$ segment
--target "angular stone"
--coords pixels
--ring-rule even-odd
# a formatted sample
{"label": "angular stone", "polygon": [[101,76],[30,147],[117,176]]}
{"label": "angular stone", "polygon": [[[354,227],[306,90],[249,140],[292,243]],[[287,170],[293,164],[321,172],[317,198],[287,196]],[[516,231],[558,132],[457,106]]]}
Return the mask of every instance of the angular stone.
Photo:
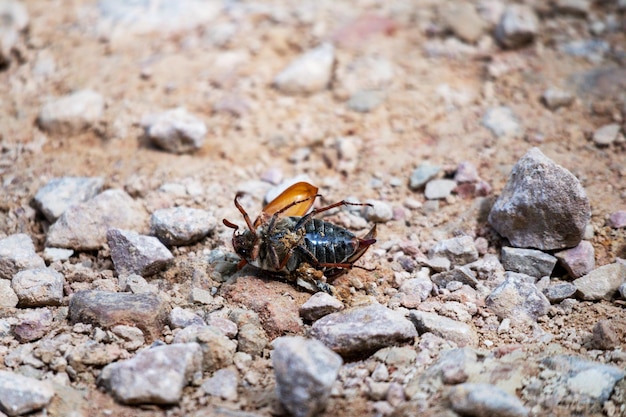
{"label": "angular stone", "polygon": [[308,94],[327,89],[331,80],[334,62],[335,61],[334,48],[331,43],[325,43],[305,53],[291,63],[275,77],[273,84],[276,88],[282,92],[290,94]]}
{"label": "angular stone", "polygon": [[238,396],[237,391],[238,379],[239,379],[237,371],[229,368],[225,368],[216,371],[213,376],[205,381],[201,386],[202,390],[208,395],[221,398],[228,401],[236,401]]}
{"label": "angular stone", "polygon": [[474,272],[470,268],[466,266],[456,267],[451,270],[442,272],[435,274],[431,277],[432,282],[436,284],[441,288],[445,288],[449,283],[454,281],[471,286],[472,288],[476,288],[478,284],[477,278]]}
{"label": "angular stone", "polygon": [[486,299],[486,304],[500,319],[509,318],[512,320],[521,320],[528,319],[535,320],[539,317],[547,314],[550,304],[549,300],[546,297],[534,284],[536,278],[523,274],[507,271],[505,274],[505,280],[497,287],[496,287]]}
{"label": "angular stone", "polygon": [[461,415],[487,416],[502,417],[525,417],[529,416],[530,412],[517,397],[492,384],[480,383],[464,383],[452,387],[448,392],[447,396],[452,409]]}
{"label": "angular stone", "polygon": [[610,319],[603,319],[605,320],[600,320],[594,325],[593,332],[592,343],[595,348],[603,350],[610,350],[615,348],[620,345],[620,339],[614,328],[612,323]]}
{"label": "angular stone", "polygon": [[168,152],[180,154],[193,152],[202,148],[208,130],[204,122],[194,115],[188,112],[185,108],[180,107],[159,113],[147,115],[143,118],[141,123],[145,130],[146,136],[158,147]]}
{"label": "angular stone", "polygon": [[123,348],[130,351],[133,351],[144,345],[145,339],[141,330],[136,327],[132,326],[122,325],[117,325],[111,328],[111,332],[123,340]]}
{"label": "angular stone", "polygon": [[553,88],[550,88],[543,92],[542,98],[545,104],[549,109],[554,110],[560,107],[566,107],[573,103],[574,97],[570,92]]}
{"label": "angular stone", "polygon": [[478,343],[478,335],[469,325],[437,314],[421,311],[414,310],[410,312],[409,317],[417,329],[419,334],[429,332],[446,340],[450,340],[460,347],[469,346],[477,347]]}
{"label": "angular stone", "polygon": [[426,185],[424,193],[425,197],[430,200],[442,199],[447,197],[451,195],[452,191],[456,188],[457,184],[456,181],[448,179],[434,179],[429,181]]}
{"label": "angular stone", "polygon": [[572,278],[578,278],[585,275],[590,272],[595,268],[595,251],[593,246],[589,241],[583,240],[575,247],[557,252],[554,254],[561,264],[567,271]]}
{"label": "angular stone", "polygon": [[72,323],[87,323],[109,328],[119,324],[131,324],[139,328],[150,341],[157,339],[161,336],[162,329],[167,322],[169,311],[169,305],[156,294],[146,293],[139,294],[119,293],[93,290],[89,291],[79,291],[71,297],[69,307],[69,318]]}
{"label": "angular stone", "polygon": [[617,383],[626,376],[626,372],[615,366],[588,361],[575,356],[561,355],[546,357],[541,362],[546,368],[555,371],[560,378],[559,385],[565,392],[561,395],[566,395],[570,398],[575,398],[577,403],[587,404],[592,403],[601,404],[609,399]]}
{"label": "angular stone", "polygon": [[106,243],[106,233],[109,228],[116,228],[134,230],[143,230],[147,223],[147,215],[142,206],[123,191],[118,189],[110,189],[99,194],[90,200],[70,207],[63,214],[50,228],[47,235],[46,245],[49,246],[66,248],[78,250],[98,250]]}
{"label": "angular stone", "polygon": [[422,188],[440,172],[441,168],[437,166],[426,164],[421,164],[413,171],[410,177],[409,182],[409,188],[414,191],[416,191]]}
{"label": "angular stone", "polygon": [[54,134],[65,135],[70,135],[78,133],[91,127],[100,121],[104,110],[104,100],[103,96],[96,92],[91,90],[81,90],[71,94],[58,98],[43,105],[38,117],[38,123],[41,128],[46,131]]}
{"label": "angular stone", "polygon": [[217,328],[212,326],[201,326],[193,325],[185,328],[178,332],[174,339],[174,343],[180,343],[184,344],[194,342],[200,344],[202,352],[202,369],[207,372],[212,372],[232,364],[234,355],[237,348],[237,344],[229,339]]}
{"label": "angular stone", "polygon": [[141,351],[133,358],[107,365],[101,373],[97,384],[105,388],[119,401],[124,404],[150,404],[167,405],[176,404],[181,400],[183,387],[191,382],[195,372],[201,369],[202,359],[201,347],[196,343],[162,345]]}
{"label": "angular stone", "polygon": [[613,212],[610,216],[608,220],[608,225],[612,228],[613,228],[617,229],[626,227],[626,210],[620,210]]}
{"label": "angular stone", "polygon": [[19,300],[20,306],[29,307],[47,306],[60,305],[63,298],[64,275],[52,269],[46,268],[40,268],[21,271],[14,275],[12,281],[12,287]]}
{"label": "angular stone", "polygon": [[172,329],[179,328],[184,328],[193,325],[205,325],[204,320],[200,316],[193,312],[182,308],[177,306],[178,307],[174,307],[170,313],[169,324]]}
{"label": "angular stone", "polygon": [[557,258],[551,255],[538,250],[530,249],[525,249],[509,247],[503,247],[501,253],[501,261],[505,270],[515,272],[522,273],[536,278],[540,278],[546,276],[550,276],[557,262]]}
{"label": "angular stone", "polygon": [[42,409],[48,405],[55,393],[51,385],[47,382],[28,377],[4,370],[0,370],[0,411],[12,417],[30,413]]}
{"label": "angular stone", "polygon": [[602,126],[595,131],[593,135],[593,141],[596,145],[603,146],[607,146],[613,143],[616,139],[621,129],[620,125],[616,123]]}
{"label": "angular stone", "polygon": [[74,251],[70,249],[56,248],[46,247],[48,248],[44,248],[43,256],[44,260],[50,263],[58,262],[68,260],[74,253]]}
{"label": "angular stone", "polygon": [[403,282],[398,290],[401,305],[407,308],[415,308],[423,301],[427,299],[433,288],[433,283],[426,274],[418,274],[417,278],[410,278]]}
{"label": "angular stone", "polygon": [[515,48],[523,46],[533,41],[539,30],[539,21],[534,11],[530,6],[522,5],[509,5],[506,8],[495,30],[495,36],[499,43],[507,48]]}
{"label": "angular stone", "polygon": [[414,325],[402,315],[378,304],[358,307],[327,315],[314,323],[310,331],[311,336],[319,340],[336,352],[345,357],[365,355],[384,347],[412,341],[417,335]]}
{"label": "angular stone", "polygon": [[12,328],[12,332],[17,340],[22,343],[26,343],[40,339],[46,335],[51,329],[53,322],[52,312],[46,308],[39,309],[34,309],[25,311],[17,316],[18,322]]}
{"label": "angular stone", "polygon": [[16,294],[11,285],[11,281],[4,279],[0,279],[0,307],[16,307],[19,300]]}
{"label": "angular stone", "polygon": [[111,250],[111,257],[115,266],[116,271],[121,275],[125,275],[136,274],[145,277],[150,276],[166,268],[168,264],[172,262],[174,258],[171,252],[155,237],[142,235],[132,231],[111,228],[107,232],[107,242]]}
{"label": "angular stone", "polygon": [[482,120],[482,124],[493,133],[496,138],[514,137],[520,136],[523,132],[523,130],[518,119],[510,108],[505,106],[501,106],[499,107],[494,107],[487,109]]}
{"label": "angular stone", "polygon": [[300,337],[280,337],[273,342],[274,350],[272,356],[272,362],[276,379],[276,387],[279,400],[288,412],[295,417],[311,417],[324,410],[340,368],[343,362],[341,357],[316,340],[307,339]]}
{"label": "angular stone", "polygon": [[366,203],[372,206],[366,206],[363,211],[364,217],[369,221],[379,223],[385,223],[393,218],[393,207],[387,202],[379,200],[367,200]]}
{"label": "angular stone", "polygon": [[[511,246],[544,250],[562,249],[578,245],[582,239],[585,228],[591,216],[590,205],[584,190],[578,179],[567,170],[546,157],[538,148],[532,148],[514,166],[509,179],[489,214],[488,221],[499,234],[509,239]],[[536,193],[539,188],[542,193]]]}
{"label": "angular stone", "polygon": [[343,303],[329,294],[324,292],[317,292],[310,297],[300,308],[300,314],[305,320],[314,321],[329,314],[342,310],[344,307]]}
{"label": "angular stone", "polygon": [[621,263],[612,263],[597,268],[586,275],[573,281],[573,284],[576,286],[578,294],[583,300],[598,300],[603,299],[610,300],[615,294],[622,283],[626,282],[626,265]]}
{"label": "angular stone", "polygon": [[259,324],[245,323],[240,328],[237,335],[238,349],[240,352],[244,352],[254,356],[261,356],[268,342],[267,334]]}
{"label": "angular stone", "polygon": [[470,43],[474,43],[479,40],[486,28],[486,22],[482,20],[474,5],[467,1],[461,1],[459,2],[443,3],[440,13],[444,25],[450,28],[454,34],[464,41]]}
{"label": "angular stone", "polygon": [[572,297],[576,292],[577,290],[575,285],[568,282],[552,285],[546,288],[542,292],[552,304],[561,302],[565,299]]}
{"label": "angular stone", "polygon": [[14,234],[0,240],[0,279],[12,279],[13,275],[20,271],[28,269],[45,268],[45,263],[41,257],[37,255],[32,239],[27,234]]}
{"label": "angular stone", "polygon": [[443,257],[449,259],[453,265],[464,265],[476,261],[478,258],[478,253],[473,239],[469,236],[462,236],[444,240],[437,243],[429,250],[428,257],[432,259],[438,257]]}
{"label": "angular stone", "polygon": [[189,245],[202,239],[215,229],[216,225],[216,220],[210,213],[204,210],[186,207],[175,207],[157,210],[152,214],[150,222],[151,233],[157,237],[166,245],[171,246]]}
{"label": "angular stone", "polygon": [[50,180],[49,182],[38,190],[34,198],[34,203],[36,207],[46,218],[50,223],[54,223],[70,206],[87,201],[100,193],[105,180],[101,177],[62,177]]}

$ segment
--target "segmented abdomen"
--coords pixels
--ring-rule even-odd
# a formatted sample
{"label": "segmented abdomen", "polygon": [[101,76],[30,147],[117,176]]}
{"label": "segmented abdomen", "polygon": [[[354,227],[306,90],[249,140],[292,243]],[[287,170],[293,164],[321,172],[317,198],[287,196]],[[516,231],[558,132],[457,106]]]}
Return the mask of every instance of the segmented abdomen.
{"label": "segmented abdomen", "polygon": [[349,231],[343,228],[318,219],[311,219],[305,226],[305,235],[304,240],[305,246],[313,255],[319,263],[342,263],[355,252],[359,240]]}

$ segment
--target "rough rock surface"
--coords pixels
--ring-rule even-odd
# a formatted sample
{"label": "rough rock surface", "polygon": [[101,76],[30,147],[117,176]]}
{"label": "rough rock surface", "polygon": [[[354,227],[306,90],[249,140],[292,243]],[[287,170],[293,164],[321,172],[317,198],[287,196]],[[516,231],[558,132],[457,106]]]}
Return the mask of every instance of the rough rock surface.
{"label": "rough rock surface", "polygon": [[536,287],[534,278],[524,274],[511,272],[506,272],[504,282],[494,289],[486,299],[486,305],[501,318],[509,318],[512,320],[517,320],[530,319],[535,320],[539,317],[547,314],[550,305],[549,301],[543,293]]}
{"label": "rough rock surface", "polygon": [[327,346],[344,357],[363,355],[383,347],[412,341],[417,335],[414,325],[400,314],[380,305],[375,304],[368,306],[355,308],[327,315],[314,323],[311,329],[311,336],[321,341]]}
{"label": "rough rock surface", "polygon": [[11,279],[13,275],[20,271],[29,269],[42,268],[46,266],[43,260],[36,252],[32,239],[27,234],[15,234],[0,240],[0,279]]}
{"label": "rough rock surface", "polygon": [[118,228],[139,231],[145,229],[147,222],[147,216],[144,209],[125,192],[117,189],[110,189],[83,203],[72,206],[66,210],[63,214],[50,228],[47,235],[46,244],[48,246],[67,248],[78,250],[93,250],[101,248],[106,242],[106,233],[109,228]]}
{"label": "rough rock surface", "polygon": [[[549,250],[562,249],[575,246],[579,244],[591,215],[590,204],[585,192],[577,178],[566,169],[556,164],[542,153],[538,148],[532,148],[514,166],[508,181],[489,213],[489,223],[515,247]],[[536,189],[541,189],[542,193],[536,193]]]}
{"label": "rough rock surface", "polygon": [[111,228],[107,232],[107,242],[111,250],[111,256],[117,272],[122,275],[136,274],[145,277],[153,275],[166,267],[174,259],[172,254],[156,237],[141,235],[132,231]]}
{"label": "rough rock surface", "polygon": [[101,177],[62,177],[50,180],[47,184],[38,190],[34,198],[34,204],[51,223],[55,222],[70,206],[87,201],[100,193],[105,180]]}
{"label": "rough rock surface", "polygon": [[166,245],[171,245],[175,246],[192,244],[202,239],[215,229],[216,222],[214,217],[208,212],[204,210],[187,207],[175,207],[173,208],[161,209],[153,212],[150,221],[151,233],[157,237]]}
{"label": "rough rock surface", "polygon": [[149,293],[140,294],[120,293],[92,290],[94,291],[83,291],[76,293],[71,297],[69,307],[69,318],[74,323],[92,323],[108,329],[118,324],[132,324],[140,329],[153,340],[159,337],[169,315],[169,305],[157,295]]}
{"label": "rough rock surface", "polygon": [[17,416],[30,413],[41,409],[47,406],[55,393],[52,387],[49,383],[15,373],[4,370],[0,370],[0,411],[10,416]]}
{"label": "rough rock surface", "polygon": [[272,359],[276,380],[278,398],[282,405],[295,417],[310,417],[317,414],[324,409],[330,395],[333,384],[337,378],[339,369],[343,362],[340,356],[318,341],[299,337],[280,337],[273,342],[274,348]]}
{"label": "rough rock surface", "polygon": [[157,404],[162,405],[175,404],[180,400],[184,386],[191,382],[194,373],[201,367],[202,357],[200,345],[193,343],[187,343],[152,347],[142,351],[133,358],[108,365],[102,370],[99,380],[99,384],[104,387],[119,401],[125,404]]}

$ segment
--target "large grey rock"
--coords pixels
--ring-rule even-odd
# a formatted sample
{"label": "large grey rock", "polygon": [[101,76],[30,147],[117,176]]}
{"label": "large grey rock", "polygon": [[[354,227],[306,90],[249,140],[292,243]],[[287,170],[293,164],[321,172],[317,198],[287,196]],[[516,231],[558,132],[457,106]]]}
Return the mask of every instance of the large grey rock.
{"label": "large grey rock", "polygon": [[308,94],[320,91],[328,88],[332,76],[333,66],[335,58],[334,53],[334,48],[332,44],[327,43],[319,46],[307,52],[299,57],[276,76],[273,83],[276,88],[282,92],[290,94]]}
{"label": "large grey rock", "polygon": [[210,213],[204,210],[186,207],[175,207],[156,210],[152,215],[150,221],[151,229],[151,233],[157,237],[166,245],[186,245],[194,243],[202,239],[215,229],[216,225],[216,220]]}
{"label": "large grey rock", "polygon": [[119,324],[131,324],[140,329],[152,340],[160,337],[163,327],[167,322],[169,314],[169,305],[156,294],[148,293],[135,294],[100,291],[92,291],[80,291],[74,294],[70,300],[69,309],[69,318],[72,323],[88,323],[97,325],[104,328],[110,328]]}
{"label": "large grey rock", "polygon": [[39,114],[38,121],[40,127],[44,130],[54,134],[72,135],[83,131],[99,122],[102,116],[104,109],[104,99],[102,95],[92,90],[81,90],[71,94],[55,99],[43,105]]}
{"label": "large grey rock", "polygon": [[152,275],[166,268],[169,263],[171,263],[174,258],[172,254],[156,237],[141,235],[135,232],[131,231],[112,228],[107,231],[107,242],[111,250],[111,257],[115,266],[116,271],[121,275],[125,275],[136,274],[145,277]]}
{"label": "large grey rock", "polygon": [[50,228],[47,235],[46,246],[67,248],[77,250],[96,250],[101,248],[106,242],[107,229],[116,228],[140,231],[147,227],[147,214],[141,204],[135,201],[124,191],[117,189],[110,189],[85,202],[71,206],[63,214]]}
{"label": "large grey rock", "polygon": [[336,379],[340,368],[343,362],[340,356],[316,340],[307,339],[300,337],[280,337],[273,342],[274,350],[272,356],[272,362],[276,378],[276,388],[279,400],[284,407],[295,417],[312,417],[324,409],[329,398],[332,386]]}
{"label": "large grey rock", "polygon": [[488,221],[499,234],[509,239],[513,246],[546,250],[562,249],[575,246],[580,242],[591,215],[590,205],[584,190],[577,178],[566,169],[556,164],[548,158],[537,148],[532,148],[514,166],[509,179],[489,214]]}
{"label": "large grey rock", "polygon": [[204,122],[196,116],[190,113],[184,108],[177,108],[145,116],[142,121],[146,136],[158,147],[168,152],[181,154],[196,151],[202,148],[208,130]]}
{"label": "large grey rock", "polygon": [[428,312],[414,310],[410,312],[409,317],[416,327],[420,334],[428,332],[432,333],[446,340],[450,340],[460,347],[469,346],[478,346],[478,335],[469,325],[437,314]]}
{"label": "large grey rock", "polygon": [[46,268],[40,268],[21,271],[14,275],[12,281],[12,287],[19,300],[20,306],[30,307],[59,305],[63,298],[64,275],[52,269]]}
{"label": "large grey rock", "polygon": [[11,417],[30,413],[41,409],[48,405],[55,393],[51,385],[47,382],[28,377],[4,370],[0,370],[0,411]]}
{"label": "large grey rock", "polygon": [[621,284],[626,282],[626,265],[621,263],[612,263],[597,268],[586,275],[575,280],[573,282],[577,289],[577,292],[582,299],[589,300],[611,299],[617,292]]}
{"label": "large grey rock", "polygon": [[41,257],[35,252],[35,248],[32,239],[27,234],[14,234],[0,240],[0,279],[12,279],[13,275],[20,271],[28,269],[45,268],[45,263]]}
{"label": "large grey rock", "polygon": [[465,383],[454,386],[450,389],[447,395],[452,410],[462,415],[469,415],[477,417],[528,417],[529,411],[517,397],[492,384],[478,383]]}
{"label": "large grey rock", "polygon": [[202,355],[200,346],[196,343],[178,344],[157,346],[140,352],[133,358],[107,365],[101,372],[98,383],[109,391],[120,402],[126,404],[151,404],[168,405],[178,403],[182,396],[182,389],[192,380],[194,373],[201,369]]}
{"label": "large grey rock", "polygon": [[558,259],[551,255],[538,250],[507,247],[503,247],[501,253],[501,261],[505,270],[526,274],[536,278],[540,278],[544,276],[550,276]]}
{"label": "large grey rock", "polygon": [[319,340],[336,352],[345,357],[365,355],[384,347],[412,341],[417,335],[417,331],[412,323],[402,315],[378,304],[353,308],[328,315],[315,322],[311,329],[311,336]]}
{"label": "large grey rock", "polygon": [[535,320],[539,317],[547,314],[550,304],[549,300],[546,297],[537,287],[534,283],[536,278],[523,274],[506,271],[505,276],[505,280],[497,287],[492,292],[486,299],[486,304],[500,319],[509,318],[512,320],[521,320],[528,319]]}
{"label": "large grey rock", "polygon": [[34,203],[37,208],[47,219],[51,223],[55,222],[69,206],[87,201],[97,195],[102,189],[104,182],[103,178],[99,177],[62,177],[52,179],[45,185],[38,190],[34,198]]}

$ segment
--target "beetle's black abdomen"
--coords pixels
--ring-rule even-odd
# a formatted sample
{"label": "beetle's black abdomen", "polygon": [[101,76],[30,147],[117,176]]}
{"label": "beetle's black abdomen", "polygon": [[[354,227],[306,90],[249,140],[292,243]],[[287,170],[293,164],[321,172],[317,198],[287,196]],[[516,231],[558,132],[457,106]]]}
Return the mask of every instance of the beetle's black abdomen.
{"label": "beetle's black abdomen", "polygon": [[304,226],[305,230],[304,243],[307,249],[312,253],[319,263],[343,263],[353,254],[358,246],[358,240],[352,232],[328,222],[317,219],[312,219]]}

